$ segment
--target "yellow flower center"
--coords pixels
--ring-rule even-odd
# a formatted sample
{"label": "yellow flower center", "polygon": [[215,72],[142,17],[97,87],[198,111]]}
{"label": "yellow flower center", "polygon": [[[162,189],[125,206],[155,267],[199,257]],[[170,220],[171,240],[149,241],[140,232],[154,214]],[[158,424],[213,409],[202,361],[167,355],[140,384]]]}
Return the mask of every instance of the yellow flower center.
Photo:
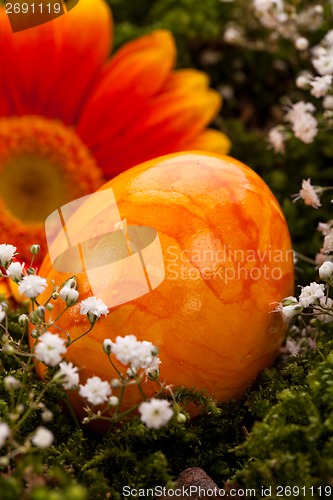
{"label": "yellow flower center", "polygon": [[47,216],[59,207],[68,202],[95,191],[102,183],[102,174],[88,149],[82,142],[73,129],[64,125],[60,122],[37,116],[25,116],[0,118],[0,221],[1,241],[12,241],[16,245],[17,238],[24,244],[40,243],[33,238],[44,238],[44,223]]}

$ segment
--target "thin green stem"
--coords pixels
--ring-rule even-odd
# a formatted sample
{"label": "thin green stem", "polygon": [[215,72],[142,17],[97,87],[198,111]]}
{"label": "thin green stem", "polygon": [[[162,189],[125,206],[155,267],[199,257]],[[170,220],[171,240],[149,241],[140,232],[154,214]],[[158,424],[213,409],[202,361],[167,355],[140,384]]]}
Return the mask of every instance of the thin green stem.
{"label": "thin green stem", "polygon": [[92,324],[88,330],[73,340],[69,339],[66,345],[68,347],[79,340],[90,332],[93,328],[94,324]]}

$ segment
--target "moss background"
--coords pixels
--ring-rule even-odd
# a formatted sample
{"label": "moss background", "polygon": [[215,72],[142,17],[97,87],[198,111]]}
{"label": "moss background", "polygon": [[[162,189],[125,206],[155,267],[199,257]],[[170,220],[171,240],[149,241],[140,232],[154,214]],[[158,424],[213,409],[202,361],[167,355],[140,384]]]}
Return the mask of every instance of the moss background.
{"label": "moss background", "polygon": [[[159,431],[146,431],[138,418],[131,419],[122,426],[111,429],[105,437],[98,437],[82,433],[59,407],[60,394],[55,388],[48,396],[50,408],[57,417],[49,427],[56,436],[56,445],[49,450],[27,455],[19,461],[16,469],[7,474],[5,467],[0,478],[0,498],[6,500],[76,500],[121,499],[124,484],[137,488],[158,485],[171,485],[181,471],[190,466],[201,466],[219,486],[230,479],[245,487],[273,487],[272,498],[277,498],[275,486],[306,486],[306,492],[292,498],[322,498],[317,487],[329,485],[333,487],[333,329],[328,324],[323,331],[312,324],[305,326],[307,333],[317,338],[317,347],[294,358],[280,358],[274,367],[264,372],[242,401],[225,403],[220,409],[202,395],[180,389],[177,394],[179,401],[196,401],[207,405],[202,415],[182,426],[172,425]],[[330,130],[321,131],[313,144],[305,145],[295,139],[290,141],[285,155],[278,155],[268,148],[266,137],[268,129],[281,120],[281,109],[286,93],[293,99],[300,98],[294,86],[294,80],[302,66],[290,42],[284,40],[273,47],[238,47],[227,45],[223,40],[223,30],[230,21],[243,19],[249,40],[265,40],[265,33],[252,16],[248,1],[193,0],[108,0],[115,19],[115,49],[129,40],[157,28],[171,29],[178,43],[178,67],[191,66],[207,71],[215,88],[232,88],[233,98],[226,99],[221,113],[214,125],[228,134],[233,144],[231,154],[256,170],[266,181],[280,202],[289,225],[295,249],[313,259],[321,245],[320,235],[315,231],[318,222],[331,218],[331,206],[329,198],[318,211],[291,202],[290,195],[299,191],[302,179],[311,177],[313,184],[333,185],[333,143]],[[317,278],[312,266],[300,263],[297,268],[296,284],[305,284]],[[326,21],[321,30],[311,33],[311,43],[317,42],[328,29],[331,18],[331,2],[323,1]],[[0,383],[2,413],[7,411],[6,394]],[[27,421],[26,433],[37,423]],[[215,54],[216,62],[208,61],[207,54]],[[303,1],[302,6],[313,3]]]}

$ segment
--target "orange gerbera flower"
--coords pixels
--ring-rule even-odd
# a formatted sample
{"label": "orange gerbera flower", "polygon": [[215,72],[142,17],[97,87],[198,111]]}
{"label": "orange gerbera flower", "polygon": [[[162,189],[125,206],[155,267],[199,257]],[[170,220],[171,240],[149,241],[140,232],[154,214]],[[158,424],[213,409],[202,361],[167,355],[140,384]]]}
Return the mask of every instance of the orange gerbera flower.
{"label": "orange gerbera flower", "polygon": [[28,259],[28,250],[31,244],[37,242],[44,244],[45,252],[44,221],[48,214],[66,202],[96,190],[104,177],[111,177],[123,170],[153,157],[177,151],[196,148],[225,153],[229,148],[229,140],[220,132],[205,128],[219,111],[221,99],[218,93],[208,88],[209,83],[206,75],[196,70],[174,70],[176,51],[172,35],[166,31],[158,31],[127,44],[108,61],[112,36],[112,22],[110,10],[104,0],[80,0],[77,6],[63,16],[46,24],[13,34],[4,8],[0,8],[0,224],[1,239],[19,248],[21,260]]}

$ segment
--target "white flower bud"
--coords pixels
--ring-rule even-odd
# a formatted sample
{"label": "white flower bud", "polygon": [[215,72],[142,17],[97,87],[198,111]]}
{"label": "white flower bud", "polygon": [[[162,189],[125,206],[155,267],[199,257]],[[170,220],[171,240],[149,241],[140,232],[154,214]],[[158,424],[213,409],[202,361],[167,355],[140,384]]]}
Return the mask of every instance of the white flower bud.
{"label": "white flower bud", "polygon": [[111,340],[109,339],[105,339],[103,343],[103,349],[105,353],[109,355],[111,353],[112,349],[112,344],[113,344]]}
{"label": "white flower bud", "polygon": [[38,244],[33,244],[35,245],[31,245],[30,250],[30,251],[34,256],[38,255],[38,254],[40,251],[40,245]]}
{"label": "white flower bud", "polygon": [[288,320],[301,313],[303,307],[298,304],[296,305],[290,305],[282,307],[281,311],[283,316]]}
{"label": "white flower bud", "polygon": [[321,280],[327,281],[331,279],[333,274],[333,262],[329,261],[326,261],[320,266],[319,271],[319,275]]}
{"label": "white flower bud", "polygon": [[66,307],[70,307],[76,304],[79,296],[79,292],[76,289],[66,285],[67,286],[64,286],[60,292],[60,296],[66,303]]}
{"label": "white flower bud", "polygon": [[180,412],[177,416],[177,422],[180,423],[185,423],[187,419],[185,414],[181,413]]}
{"label": "white flower bud", "polygon": [[7,390],[9,391],[17,389],[21,386],[21,382],[13,376],[9,375],[4,378],[4,385],[6,389]]}
{"label": "white flower bud", "polygon": [[118,388],[122,386],[122,384],[120,380],[115,378],[116,379],[112,379],[110,384],[112,388]]}
{"label": "white flower bud", "polygon": [[117,406],[119,401],[118,397],[114,396],[111,396],[108,401],[109,406],[114,407],[116,407]]}
{"label": "white flower bud", "polygon": [[23,327],[28,326],[29,322],[29,317],[25,314],[21,314],[18,319],[18,323]]}
{"label": "white flower bud", "polygon": [[309,41],[304,37],[298,37],[295,41],[295,45],[296,49],[302,51],[306,50],[309,46]]}

